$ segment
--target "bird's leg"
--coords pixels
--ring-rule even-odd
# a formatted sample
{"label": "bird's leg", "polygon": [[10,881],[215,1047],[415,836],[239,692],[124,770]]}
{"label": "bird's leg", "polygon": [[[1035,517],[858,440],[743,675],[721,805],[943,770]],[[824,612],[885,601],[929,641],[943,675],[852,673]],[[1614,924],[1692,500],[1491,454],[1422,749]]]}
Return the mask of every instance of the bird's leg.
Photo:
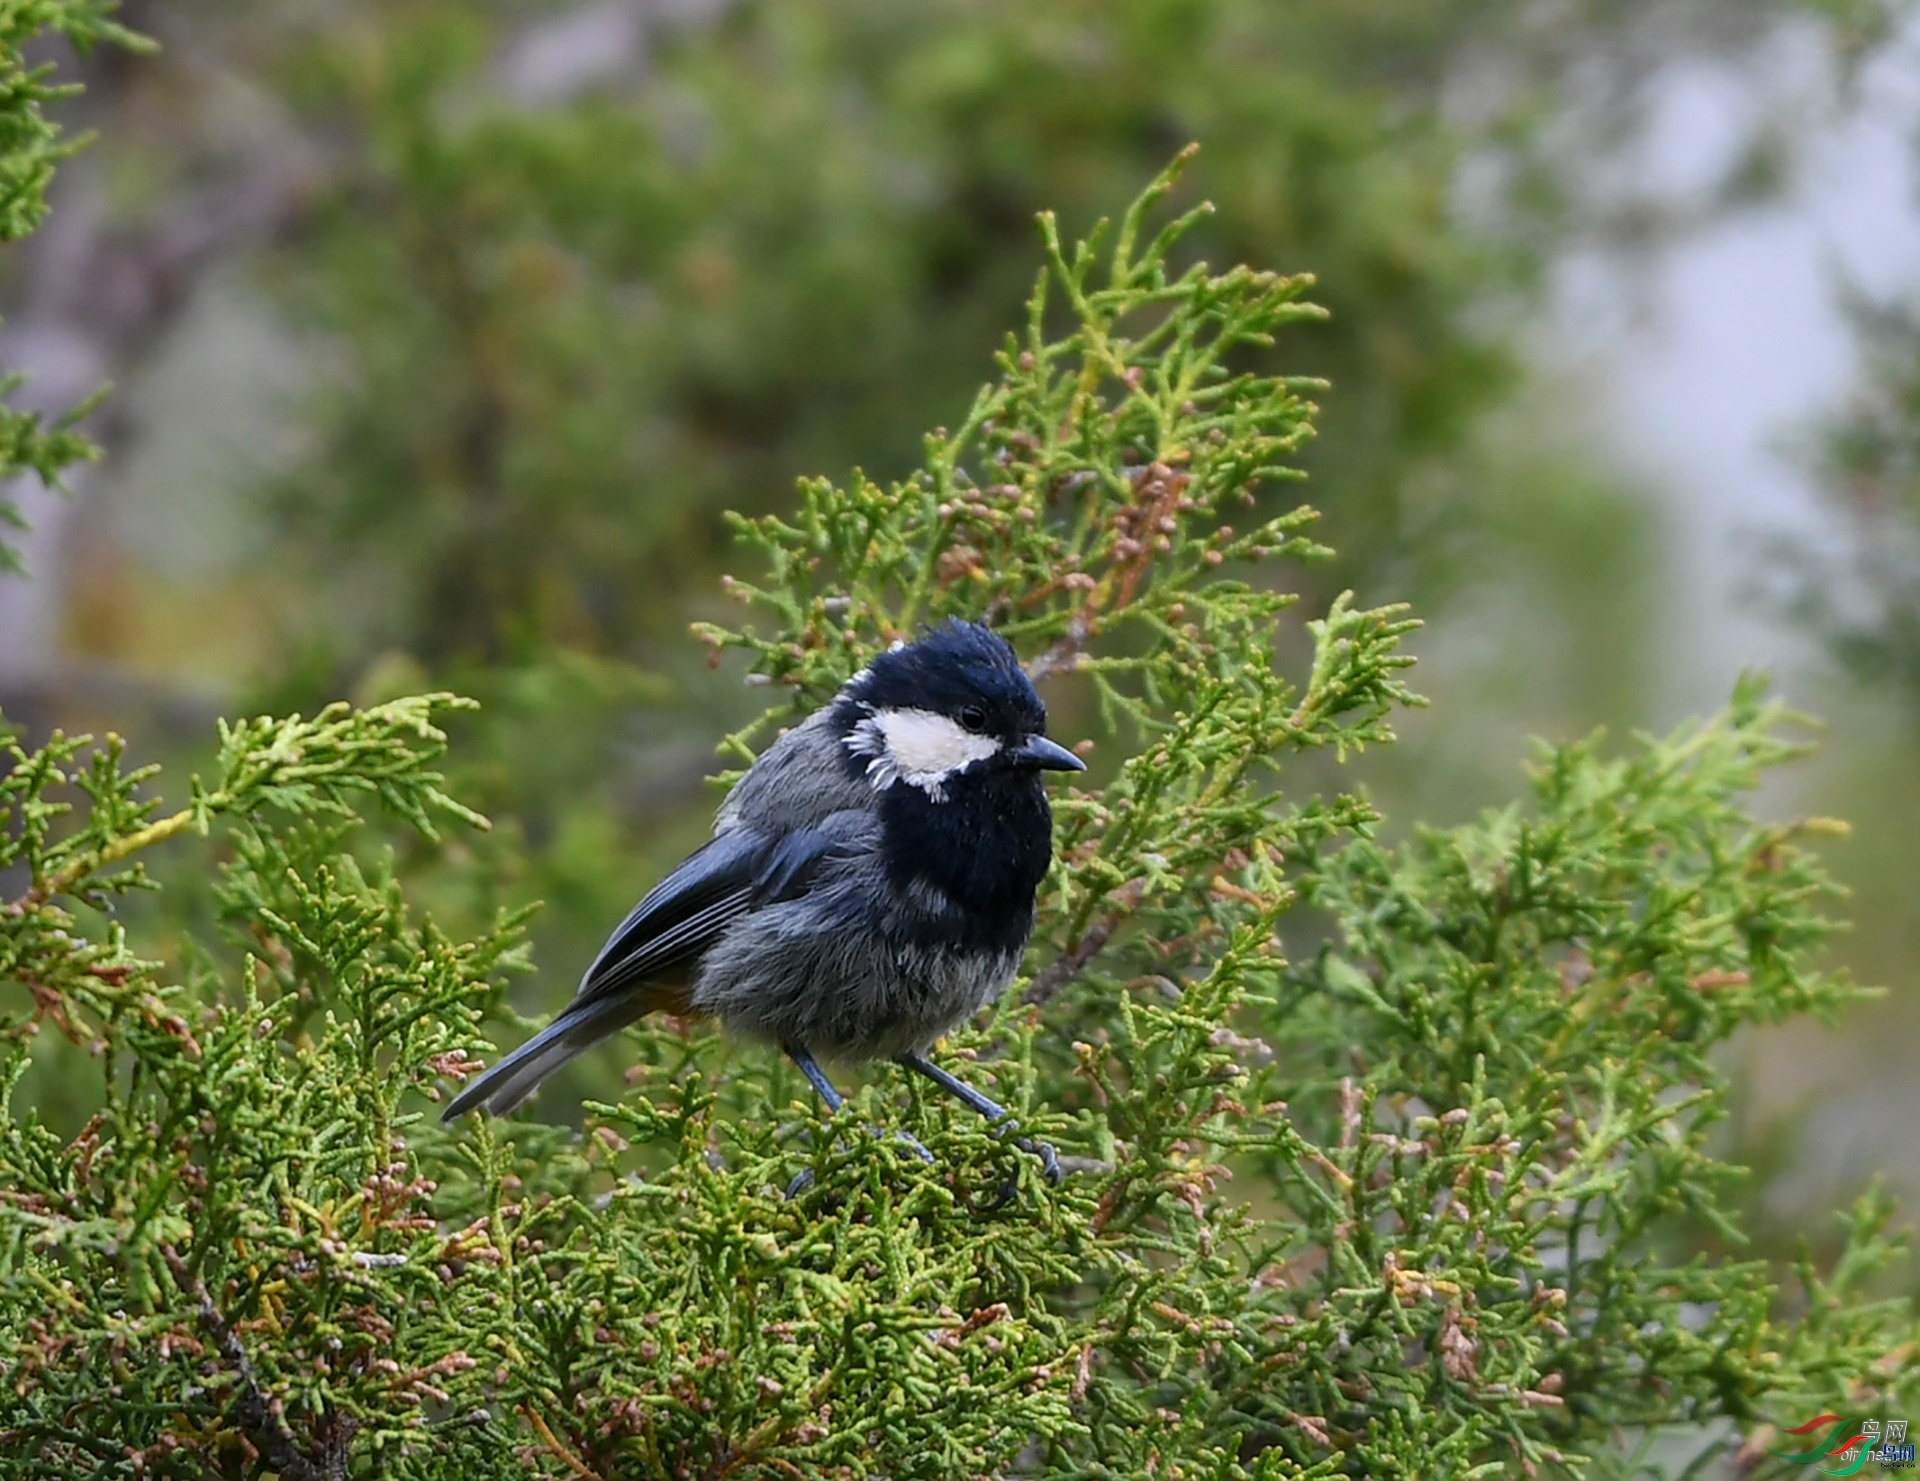
{"label": "bird's leg", "polygon": [[825,1103],[830,1113],[837,1114],[845,1103],[825,1073],[806,1048],[791,1043],[784,1046],[784,1051]]}
{"label": "bird's leg", "polygon": [[[806,1048],[796,1044],[783,1045],[784,1051],[822,1099],[831,1114],[837,1114],[845,1102],[824,1071]],[[904,1143],[922,1160],[929,1163],[934,1161],[932,1155],[916,1138],[903,1131],[894,1131],[893,1136]],[[814,1181],[812,1169],[803,1169],[789,1184],[785,1196],[790,1200]]]}
{"label": "bird's leg", "polygon": [[[995,1101],[934,1063],[922,1053],[908,1052],[897,1057],[897,1063],[925,1077],[993,1124],[1006,1123],[1011,1130],[1014,1124],[1010,1113]],[[1049,1143],[1033,1141],[1021,1135],[1011,1138],[1015,1146],[1040,1160],[1043,1173],[1050,1183],[1058,1183],[1062,1175],[1055,1149]]]}

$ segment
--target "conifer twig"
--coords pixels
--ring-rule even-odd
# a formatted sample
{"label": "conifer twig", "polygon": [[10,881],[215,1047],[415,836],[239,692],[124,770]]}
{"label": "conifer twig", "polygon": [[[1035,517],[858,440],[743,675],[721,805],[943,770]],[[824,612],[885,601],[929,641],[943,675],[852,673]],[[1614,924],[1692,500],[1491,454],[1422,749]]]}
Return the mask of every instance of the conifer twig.
{"label": "conifer twig", "polygon": [[[290,1481],[340,1481],[345,1474],[348,1451],[346,1445],[328,1445],[326,1454],[317,1461],[303,1453],[278,1408],[260,1387],[241,1341],[220,1313],[204,1283],[169,1244],[162,1244],[159,1251],[182,1290],[193,1298],[201,1324],[213,1340],[216,1350],[239,1378],[239,1391],[233,1402],[234,1415],[243,1433],[273,1471]],[[341,1427],[350,1436],[350,1421]]]}

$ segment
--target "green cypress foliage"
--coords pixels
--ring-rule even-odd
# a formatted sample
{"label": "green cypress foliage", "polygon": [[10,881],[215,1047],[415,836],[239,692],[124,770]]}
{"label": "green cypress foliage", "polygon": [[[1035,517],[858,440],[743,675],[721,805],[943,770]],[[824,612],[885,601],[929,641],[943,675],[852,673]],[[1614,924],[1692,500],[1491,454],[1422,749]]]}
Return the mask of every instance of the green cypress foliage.
{"label": "green cypress foliage", "polygon": [[[61,1035],[91,1050],[92,1116],[57,1130],[10,1094],[0,1124],[0,1470],[23,1477],[1202,1477],[1687,1474],[1825,1408],[1904,1415],[1920,1392],[1913,1312],[1869,1289],[1898,1249],[1877,1196],[1850,1214],[1839,1259],[1784,1272],[1741,1257],[1731,1179],[1711,1140],[1728,1093],[1714,1050],[1745,1024],[1838,1011],[1858,990],[1817,968],[1832,891],[1806,842],[1822,823],[1764,824],[1747,805],[1764,770],[1797,754],[1791,718],[1746,684],[1723,715],[1667,738],[1541,749],[1527,799],[1467,826],[1385,847],[1364,795],[1330,786],[1406,704],[1403,608],[1295,610],[1287,575],[1323,554],[1285,498],[1289,456],[1310,431],[1309,385],[1269,373],[1274,337],[1314,311],[1303,279],[1174,263],[1187,217],[1156,227],[1171,170],[1109,231],[1069,247],[1043,219],[1044,270],[993,381],[900,483],[807,481],[793,514],[737,523],[766,575],[730,585],[748,616],[700,634],[781,696],[732,751],[816,703],[880,646],[950,612],[994,620],[1096,741],[1089,776],[1057,797],[1057,859],[1021,983],[940,1051],[1066,1155],[1062,1186],[978,1119],[882,1066],[832,1119],[787,1066],[693,1026],[647,1022],[625,1036],[631,1088],[573,1129],[522,1119],[439,1128],[434,1103],[524,1028],[501,1009],[506,976],[523,965],[518,916],[456,941],[407,900],[397,868],[355,845],[362,810],[384,809],[421,832],[480,823],[442,789],[442,696],[226,728],[212,778],[164,817],[113,741],[16,748],[1,793],[0,863],[25,882],[0,908],[1,1085]],[[158,961],[101,907],[151,882],[138,856],[189,830],[219,840],[213,924]],[[892,1128],[925,1141],[935,1166],[905,1156]]]}
{"label": "green cypress foliage", "polygon": [[[76,90],[53,82],[51,64],[29,65],[22,54],[24,45],[46,32],[56,32],[83,53],[103,41],[139,49],[147,42],[110,20],[117,0],[8,0],[0,6],[0,243],[11,243],[31,233],[45,216],[47,190],[57,164],[87,143],[86,137],[68,138],[45,114],[43,105]],[[51,487],[57,486],[63,469],[97,456],[97,449],[73,429],[97,403],[97,396],[52,419],[5,404],[24,379],[16,375],[0,375],[0,481],[31,472]],[[24,526],[17,504],[0,497],[0,531]],[[18,554],[0,539],[0,575],[19,570]]]}

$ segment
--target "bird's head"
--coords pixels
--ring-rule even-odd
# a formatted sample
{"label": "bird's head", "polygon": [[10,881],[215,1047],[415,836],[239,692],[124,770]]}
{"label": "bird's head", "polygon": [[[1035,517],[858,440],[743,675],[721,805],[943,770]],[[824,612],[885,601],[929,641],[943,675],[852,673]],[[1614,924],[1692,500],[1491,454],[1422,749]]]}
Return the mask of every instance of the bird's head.
{"label": "bird's head", "polygon": [[982,625],[952,619],[911,644],[898,644],[848,681],[835,701],[835,714],[851,764],[864,772],[877,792],[900,782],[920,788],[936,801],[945,799],[948,784],[959,775],[992,770],[1034,773],[1043,770],[1084,771],[1081,760],[1046,737],[1046,709],[1006,641]]}

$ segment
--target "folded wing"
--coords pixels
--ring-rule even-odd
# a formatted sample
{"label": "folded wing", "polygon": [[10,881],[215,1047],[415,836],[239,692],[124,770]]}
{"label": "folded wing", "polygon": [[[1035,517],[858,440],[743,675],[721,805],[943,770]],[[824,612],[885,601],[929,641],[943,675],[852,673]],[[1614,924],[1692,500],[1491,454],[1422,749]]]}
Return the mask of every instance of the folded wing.
{"label": "folded wing", "polygon": [[565,1064],[645,1013],[676,1005],[678,993],[661,979],[683,978],[700,956],[740,915],[804,895],[829,859],[855,857],[875,846],[878,825],[869,812],[851,811],[832,814],[819,825],[773,836],[742,825],[720,834],[690,856],[648,893],[613,933],[585,973],[576,995],[547,1028],[460,1091],[441,1117],[449,1121],[476,1107],[495,1114],[510,1110]]}

